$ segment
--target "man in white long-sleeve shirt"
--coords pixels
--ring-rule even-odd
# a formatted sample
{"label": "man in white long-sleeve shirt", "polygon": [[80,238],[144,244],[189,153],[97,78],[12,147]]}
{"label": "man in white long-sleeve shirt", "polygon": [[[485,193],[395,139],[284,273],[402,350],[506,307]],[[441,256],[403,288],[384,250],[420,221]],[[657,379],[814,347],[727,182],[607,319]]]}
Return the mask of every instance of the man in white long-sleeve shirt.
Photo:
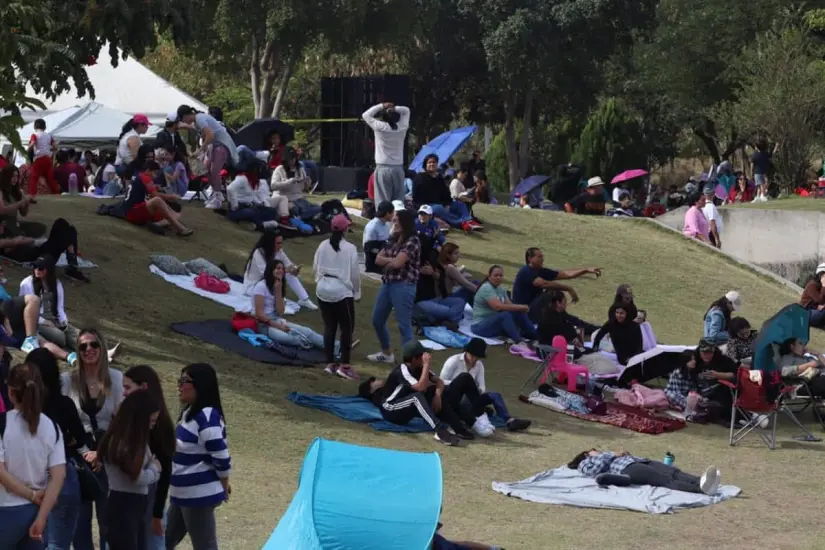
{"label": "man in white long-sleeve shirt", "polygon": [[363,234],[363,248],[365,256],[365,267],[368,272],[381,273],[382,271],[375,263],[375,259],[380,250],[384,248],[391,235],[392,219],[395,209],[392,203],[387,200],[378,204],[375,217],[366,224]]}
{"label": "man in white long-sleeve shirt", "polygon": [[[531,425],[531,421],[511,417],[500,393],[494,392],[487,392],[485,377],[484,366],[481,360],[486,357],[486,342],[480,338],[472,338],[465,347],[463,353],[451,356],[445,363],[439,376],[447,385],[460,376],[470,376],[475,382],[482,399],[494,407],[497,416],[504,420],[509,431],[520,431],[525,430]],[[483,429],[476,432],[483,437],[487,437],[493,434],[495,430],[488,421],[486,426],[478,426]]]}
{"label": "man in white long-sleeve shirt", "polygon": [[410,111],[408,107],[396,106],[391,103],[382,103],[372,107],[362,114],[363,120],[374,130],[375,138],[375,176],[374,197],[376,204],[384,201],[403,200],[405,193],[404,179],[405,175],[404,166],[404,145],[410,119]]}

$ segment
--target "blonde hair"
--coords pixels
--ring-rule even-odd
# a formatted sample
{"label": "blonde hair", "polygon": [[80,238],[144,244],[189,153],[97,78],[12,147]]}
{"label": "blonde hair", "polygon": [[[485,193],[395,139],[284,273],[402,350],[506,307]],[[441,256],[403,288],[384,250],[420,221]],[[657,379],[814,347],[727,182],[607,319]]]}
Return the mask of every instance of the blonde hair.
{"label": "blonde hair", "polygon": [[[85,335],[94,335],[100,346],[100,355],[98,361],[99,379],[103,385],[103,391],[99,393],[96,399],[98,405],[102,407],[111,391],[112,383],[109,368],[109,364],[107,348],[105,340],[100,332],[95,329],[84,329],[79,333],[78,340],[78,350],[80,339]],[[81,356],[79,354],[76,366],[71,373],[71,392],[73,396],[82,397],[90,397],[88,390],[85,365],[82,362]]]}

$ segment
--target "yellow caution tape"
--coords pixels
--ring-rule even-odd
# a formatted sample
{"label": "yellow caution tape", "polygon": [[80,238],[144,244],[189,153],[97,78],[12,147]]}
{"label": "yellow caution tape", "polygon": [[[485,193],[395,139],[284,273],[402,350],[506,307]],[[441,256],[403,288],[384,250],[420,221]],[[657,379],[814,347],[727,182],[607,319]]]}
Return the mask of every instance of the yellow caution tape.
{"label": "yellow caution tape", "polygon": [[282,119],[282,122],[293,124],[301,124],[324,123],[347,122],[357,122],[361,120],[360,118],[342,118],[338,119]]}

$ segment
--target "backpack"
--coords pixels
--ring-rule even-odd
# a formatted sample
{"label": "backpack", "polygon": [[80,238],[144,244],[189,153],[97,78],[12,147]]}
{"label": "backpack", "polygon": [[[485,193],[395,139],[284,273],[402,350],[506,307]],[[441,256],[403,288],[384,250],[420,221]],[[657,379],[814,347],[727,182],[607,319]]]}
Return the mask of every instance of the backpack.
{"label": "backpack", "polygon": [[[0,441],[4,437],[5,433],[6,426],[7,412],[2,412],[0,415]],[[54,420],[48,417],[55,429],[56,433],[56,442],[60,441],[62,431]]]}
{"label": "backpack", "polygon": [[215,293],[224,294],[229,293],[231,286],[225,281],[221,280],[216,277],[205,272],[203,272],[195,277],[194,281],[197,288]]}

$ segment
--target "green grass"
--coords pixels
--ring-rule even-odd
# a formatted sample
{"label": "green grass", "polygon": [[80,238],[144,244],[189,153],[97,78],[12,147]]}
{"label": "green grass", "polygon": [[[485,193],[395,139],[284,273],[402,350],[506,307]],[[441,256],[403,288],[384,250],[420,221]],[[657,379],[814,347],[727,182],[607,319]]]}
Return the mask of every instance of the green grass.
{"label": "green grass", "polygon": [[[252,362],[173,333],[167,326],[176,321],[229,317],[232,311],[205,299],[178,289],[148,272],[149,253],[171,253],[184,260],[202,256],[240,271],[257,236],[197,206],[186,206],[183,220],[197,231],[189,240],[156,236],[124,222],[94,214],[98,200],[44,197],[29,217],[44,222],[63,215],[79,228],[81,253],[98,264],[90,286],[66,281],[67,311],[74,324],[99,326],[110,341],[123,341],[127,349],[120,367],[147,362],[161,372],[172,411],[177,411],[174,383],[182,366],[193,361],[210,361],[219,371],[233,459],[232,500],[217,511],[222,550],[252,550],[260,548],[291,501],[305,448],[316,437],[403,450],[441,453],[444,471],[443,534],[457,539],[484,541],[512,549],[637,548],[821,548],[821,484],[815,482],[824,445],[792,443],[790,428],[780,426],[781,447],[771,452],[753,437],[734,449],[728,446],[726,429],[693,425],[675,434],[648,436],[585,422],[518,402],[518,390],[535,365],[494,348],[486,361],[488,386],[502,392],[515,415],[532,419],[535,426],[526,434],[504,434],[460,448],[440,448],[429,435],[390,435],[290,404],[285,398],[290,391],[354,394],[355,384],[323,375],[321,369],[275,368]],[[582,300],[571,311],[594,322],[603,322],[617,285],[630,282],[661,342],[694,344],[701,334],[702,316],[708,304],[734,287],[743,293],[744,315],[756,326],[782,306],[797,298],[786,289],[672,233],[642,223],[494,207],[477,208],[487,230],[481,235],[450,235],[461,248],[463,261],[473,273],[484,273],[493,262],[504,266],[508,287],[528,246],[542,246],[548,267],[600,266],[604,276],[573,282]],[[673,451],[679,466],[694,473],[712,463],[722,469],[724,482],[741,485],[745,497],[720,505],[666,517],[533,504],[493,493],[491,481],[515,481],[566,462],[578,451],[595,446],[656,458]],[[361,374],[384,375],[388,369],[365,364],[361,357],[378,349],[369,315],[378,284],[365,280],[365,294],[357,309],[357,334],[363,342],[354,355]],[[292,260],[309,267],[320,237],[287,242],[286,249]],[[321,330],[318,314],[301,312],[294,320]],[[11,289],[26,274],[23,270],[7,267]],[[313,295],[310,268],[301,277]],[[392,342],[398,348],[398,332],[391,320]],[[435,353],[439,366],[449,353]],[[360,244],[360,228],[350,238]]]}
{"label": "green grass", "polygon": [[811,211],[816,211],[825,212],[825,200],[809,197],[791,196],[793,197],[785,197],[770,201],[766,203],[753,203],[732,205],[730,206],[736,208],[759,209],[788,210]]}

